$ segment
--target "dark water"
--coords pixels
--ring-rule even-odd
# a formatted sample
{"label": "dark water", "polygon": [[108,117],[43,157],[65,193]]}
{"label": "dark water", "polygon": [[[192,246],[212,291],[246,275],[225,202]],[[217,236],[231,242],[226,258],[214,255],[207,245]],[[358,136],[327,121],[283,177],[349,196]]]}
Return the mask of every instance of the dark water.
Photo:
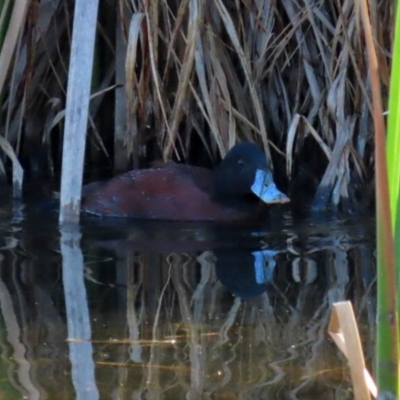
{"label": "dark water", "polygon": [[352,299],[360,327],[367,360],[371,360],[375,330],[375,295],[374,220],[304,219],[295,223],[289,214],[272,213],[270,223],[260,226],[226,226],[83,219],[79,232],[59,228],[56,213],[50,210],[38,211],[8,203],[0,209],[0,273],[1,338],[0,399],[346,399],[353,399],[348,365],[328,337],[327,326],[333,301]]}

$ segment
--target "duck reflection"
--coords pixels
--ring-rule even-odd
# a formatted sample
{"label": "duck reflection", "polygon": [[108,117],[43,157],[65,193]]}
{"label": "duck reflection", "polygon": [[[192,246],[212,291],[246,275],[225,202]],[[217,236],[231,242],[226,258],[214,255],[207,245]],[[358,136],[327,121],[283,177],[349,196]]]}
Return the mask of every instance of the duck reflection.
{"label": "duck reflection", "polygon": [[275,257],[280,252],[272,250],[242,251],[235,250],[216,250],[214,253],[216,257],[215,269],[217,277],[222,284],[233,294],[243,299],[246,299],[259,296],[267,289],[268,285],[273,279],[276,262]]}
{"label": "duck reflection", "polygon": [[[279,250],[263,248],[258,233],[242,226],[237,230],[227,227],[209,225],[175,224],[157,224],[157,229],[151,229],[155,225],[147,223],[125,229],[125,237],[101,240],[97,242],[97,247],[116,251],[121,259],[130,254],[128,258],[137,257],[144,259],[150,259],[159,258],[160,265],[165,260],[171,257],[182,257],[193,261],[185,264],[195,269],[199,266],[202,253],[211,253],[212,257],[207,257],[208,262],[215,270],[216,276],[229,292],[242,299],[247,299],[259,296],[266,291],[274,276],[274,271],[277,264],[276,258],[279,253],[288,253],[284,241]],[[153,265],[152,281],[154,284],[156,278],[154,274],[154,261]],[[191,274],[193,270],[186,273]],[[124,235],[121,230],[120,235]],[[123,281],[118,283],[123,285]]]}

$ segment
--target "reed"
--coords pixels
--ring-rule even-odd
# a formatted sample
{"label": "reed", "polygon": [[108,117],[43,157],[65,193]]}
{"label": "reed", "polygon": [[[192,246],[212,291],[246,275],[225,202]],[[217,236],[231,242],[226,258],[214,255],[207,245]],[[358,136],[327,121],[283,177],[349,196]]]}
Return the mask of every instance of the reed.
{"label": "reed", "polygon": [[398,155],[400,154],[400,69],[400,11],[397,7],[396,16],[396,21],[393,48],[392,55],[393,53],[391,80],[389,103],[388,129],[387,142],[387,159],[388,175],[390,191],[390,200],[391,218],[395,244],[396,258],[396,262],[400,262],[400,238],[399,199],[400,177],[400,159]]}
{"label": "reed", "polygon": [[60,205],[60,222],[78,222],[80,214],[81,191],[83,176],[83,170],[86,139],[86,132],[89,112],[90,92],[93,66],[95,34],[98,6],[98,0],[77,0],[75,5],[73,31],[73,39],[71,49],[66,107],[64,137]]}
{"label": "reed", "polygon": [[[392,235],[394,246],[394,261],[395,271],[391,273],[383,268],[379,269],[383,265],[378,265],[378,300],[379,304],[386,304],[390,302],[392,308],[388,309],[381,309],[378,305],[378,310],[384,315],[391,313],[398,318],[390,321],[391,325],[397,323],[397,336],[384,337],[383,333],[381,341],[378,333],[378,351],[377,355],[378,377],[378,383],[383,383],[380,387],[384,387],[383,385],[387,371],[385,367],[387,360],[382,357],[382,353],[379,345],[386,346],[390,345],[393,347],[386,350],[387,354],[391,349],[393,356],[397,353],[397,359],[392,361],[392,364],[397,366],[391,370],[396,374],[392,390],[399,398],[400,392],[400,380],[398,367],[399,359],[398,317],[399,309],[400,287],[399,283],[400,261],[400,228],[399,205],[400,169],[400,163],[399,159],[400,149],[400,74],[400,8],[397,6],[395,16],[395,25],[392,55],[393,55],[391,73],[387,138],[387,144],[386,148],[391,220],[383,222],[392,228]],[[397,288],[388,288],[387,283],[388,279],[392,281],[391,287],[396,282]],[[384,283],[379,284],[379,276]],[[382,195],[377,191],[377,196]],[[381,330],[378,324],[378,332]],[[392,293],[396,289],[396,294]]]}
{"label": "reed", "polygon": [[398,234],[399,226],[397,221],[398,192],[400,173],[398,157],[399,142],[399,119],[397,112],[399,105],[399,74],[395,69],[399,67],[400,13],[397,7],[396,26],[394,44],[389,105],[388,137],[386,141],[386,131],[382,103],[382,93],[379,78],[379,70],[368,12],[367,1],[361,1],[360,5],[370,65],[375,137],[377,240],[377,287],[378,291],[377,306],[377,322],[376,380],[380,392],[390,391],[398,398],[400,393],[399,378],[399,350],[398,303],[396,292],[396,284],[399,268],[399,250],[395,250],[394,242],[398,240]]}
{"label": "reed", "polygon": [[[135,1],[101,2],[97,24],[97,42],[104,55],[98,62],[91,100],[86,159],[87,168],[111,163],[118,169],[141,166],[156,158],[174,159],[206,164],[216,161],[238,140],[254,141],[262,145],[284,186],[293,191],[306,170],[306,178],[313,186],[315,207],[338,206],[346,208],[368,203],[374,192],[368,190],[373,179],[372,112],[369,83],[370,69],[365,51],[359,13],[353,3],[297,1],[211,2],[206,8],[201,0],[147,2]],[[2,106],[8,115],[0,121],[1,128],[27,169],[41,153],[49,162],[46,168],[58,175],[60,170],[72,21],[74,1],[54,1],[51,8],[45,2],[31,2],[27,14],[12,27],[22,34],[20,44],[12,52],[2,53],[11,67],[0,90],[3,96]],[[392,3],[370,2],[372,31],[377,47],[382,92],[387,92],[389,77],[389,53],[392,28]]]}

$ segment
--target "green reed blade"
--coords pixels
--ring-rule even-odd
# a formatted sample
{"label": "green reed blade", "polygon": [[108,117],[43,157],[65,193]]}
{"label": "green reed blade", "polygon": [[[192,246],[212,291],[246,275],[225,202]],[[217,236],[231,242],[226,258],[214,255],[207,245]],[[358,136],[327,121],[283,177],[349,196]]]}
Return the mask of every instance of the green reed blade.
{"label": "green reed blade", "polygon": [[[385,368],[391,367],[387,364],[389,354],[399,354],[399,349],[394,347],[399,345],[399,337],[393,337],[394,332],[393,325],[397,323],[395,313],[391,312],[393,318],[388,318],[388,310],[394,306],[398,316],[399,279],[400,253],[400,221],[398,209],[399,205],[400,170],[400,54],[400,10],[397,6],[396,12],[395,35],[393,49],[393,57],[391,71],[391,77],[389,101],[389,110],[386,153],[391,221],[385,221],[391,225],[394,244],[394,264],[396,276],[388,277],[387,268],[379,268],[388,262],[381,250],[384,245],[382,231],[384,221],[377,220],[378,228],[378,254],[377,258],[378,268],[378,326],[377,349],[377,373],[378,387],[383,388],[382,383],[385,379]],[[392,300],[389,294],[390,289],[386,286],[389,278],[397,282],[396,295]],[[392,360],[393,363],[397,361],[397,365],[392,365],[392,371],[397,371],[397,397],[399,393],[399,383],[398,360]],[[377,199],[382,194],[378,190]],[[381,320],[387,324],[380,324]],[[384,309],[385,304],[388,308]]]}

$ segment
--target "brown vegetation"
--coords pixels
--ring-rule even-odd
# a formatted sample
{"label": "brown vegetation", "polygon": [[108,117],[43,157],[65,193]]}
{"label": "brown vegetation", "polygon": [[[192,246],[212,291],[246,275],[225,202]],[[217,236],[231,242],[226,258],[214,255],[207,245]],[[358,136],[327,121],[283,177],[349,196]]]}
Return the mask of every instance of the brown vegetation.
{"label": "brown vegetation", "polygon": [[[250,140],[262,145],[279,178],[278,182],[292,190],[306,182],[317,183],[315,205],[322,207],[329,203],[346,205],[357,200],[356,189],[370,183],[373,172],[373,144],[368,62],[357,2],[342,0],[318,1],[302,0],[204,1],[200,0],[126,1],[100,1],[95,67],[90,114],[87,166],[99,165],[106,160],[117,169],[142,166],[148,161],[161,157],[206,164],[223,155],[238,140]],[[4,44],[0,60],[1,132],[27,167],[36,165],[58,175],[60,162],[73,7],[73,1],[30,2],[27,13],[7,27],[19,34],[14,53]],[[389,51],[391,43],[393,3],[370,1],[370,12],[379,60],[381,84],[386,93],[389,79]]]}

